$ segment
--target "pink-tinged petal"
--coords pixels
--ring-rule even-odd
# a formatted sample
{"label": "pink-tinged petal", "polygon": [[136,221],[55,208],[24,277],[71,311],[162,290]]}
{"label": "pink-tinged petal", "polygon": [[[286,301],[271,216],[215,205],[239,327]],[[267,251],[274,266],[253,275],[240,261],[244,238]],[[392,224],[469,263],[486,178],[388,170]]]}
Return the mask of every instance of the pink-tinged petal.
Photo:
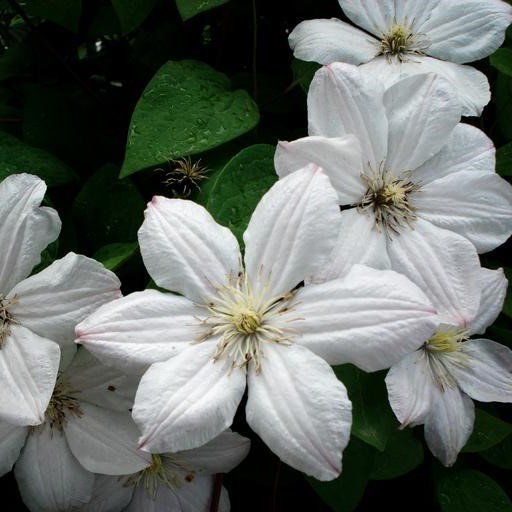
{"label": "pink-tinged petal", "polygon": [[462,2],[454,2],[450,0],[442,0],[430,19],[422,27],[422,32],[426,33],[431,43],[427,51],[431,55],[443,60],[459,63],[472,62],[483,58],[491,54],[503,43],[505,36],[505,30],[512,21],[512,7],[506,2],[498,0],[466,0]]}
{"label": "pink-tinged petal", "polygon": [[484,402],[512,402],[512,351],[507,347],[487,339],[476,339],[465,342],[460,352],[466,356],[460,364],[450,366],[450,370],[460,388],[473,399]]}
{"label": "pink-tinged petal", "polygon": [[432,380],[426,350],[420,349],[406,356],[398,363],[391,367],[385,379],[390,405],[402,426],[413,426],[424,423],[432,406],[432,388],[436,385]]}
{"label": "pink-tinged petal", "polygon": [[14,471],[20,493],[24,502],[31,512],[44,512],[69,511],[81,506],[90,500],[94,483],[94,475],[82,467],[73,455],[62,432],[50,430],[49,425],[45,423],[33,431],[28,437],[20,458],[15,467]]}
{"label": "pink-tinged petal", "polygon": [[248,399],[246,409],[247,422],[250,426],[282,461],[299,470],[320,480],[332,480],[339,475],[342,465],[342,453],[349,440],[352,420],[351,404],[344,386],[336,377],[328,364],[308,350],[298,345],[281,346],[272,344],[266,344],[260,373],[256,374],[252,367],[248,374]]}
{"label": "pink-tinged petal", "polygon": [[278,143],[274,159],[276,171],[281,178],[306,166],[311,163],[318,165],[328,176],[338,195],[339,204],[352,204],[358,202],[364,196],[367,187],[361,178],[362,158],[359,142],[352,134],[343,137],[329,138],[318,136],[305,137],[291,142],[282,141]]}
{"label": "pink-tinged petal", "polygon": [[218,288],[226,284],[230,275],[237,275],[240,268],[240,256],[238,243],[232,233],[226,228],[217,224],[211,215],[201,206],[191,201],[154,196],[145,212],[145,219],[138,233],[141,253],[148,271],[158,286],[181,293],[191,300],[202,303]]}
{"label": "pink-tinged petal", "polygon": [[312,281],[318,283],[340,278],[350,270],[354,264],[363,264],[373,268],[382,269],[389,269],[391,265],[387,250],[387,236],[385,232],[376,228],[374,217],[352,208],[341,212],[341,223],[336,244],[326,264],[321,267],[317,273],[313,276]]}
{"label": "pink-tinged petal", "polygon": [[198,339],[206,330],[199,319],[205,316],[205,309],[197,306],[184,297],[152,290],[139,291],[104,305],[76,326],[76,341],[84,346],[104,363],[115,367],[126,372],[137,372],[144,371],[151,364],[165,360],[177,354],[191,342]]}
{"label": "pink-tinged petal", "polygon": [[73,510],[73,512],[122,512],[131,500],[133,492],[133,486],[125,484],[123,480],[116,476],[99,475],[95,475],[94,484],[91,500],[86,504],[78,508]]}
{"label": "pink-tinged petal", "polygon": [[289,44],[296,58],[306,61],[313,61],[322,64],[329,64],[333,62],[345,62],[356,65],[374,58],[379,53],[379,42],[368,34],[340,20],[332,18],[333,19],[317,19],[304,21],[298,24],[289,35]]}
{"label": "pink-tinged petal", "polygon": [[472,400],[455,386],[442,389],[435,385],[432,389],[432,405],[431,414],[426,418],[424,430],[425,439],[430,450],[446,467],[454,464],[458,454],[467,441],[473,429],[474,419],[474,405]]}
{"label": "pink-tinged petal", "polygon": [[213,361],[216,341],[207,341],[190,346],[175,357],[165,362],[153,364],[141,379],[133,410],[133,417],[142,432],[139,442],[142,449],[156,453],[175,452],[198,447],[211,440],[231,425],[233,418],[246,386],[245,372],[238,368],[232,368],[230,361],[223,359]]}
{"label": "pink-tinged petal", "polygon": [[56,380],[59,366],[60,351],[58,344],[38,336],[20,325],[10,324],[10,335],[6,337],[0,350],[0,387],[2,391],[0,395],[0,419],[16,425],[36,425],[44,422],[44,414],[52,394]]}
{"label": "pink-tinged petal", "polygon": [[401,172],[414,170],[438,152],[446,144],[446,140],[460,120],[461,112],[460,104],[454,95],[449,82],[435,74],[415,75],[401,80],[389,88],[384,95],[384,103],[386,110],[389,124],[388,147],[388,154],[386,162],[386,168],[397,174]]}
{"label": "pink-tinged petal", "polygon": [[460,171],[485,172],[493,173],[495,168],[495,150],[493,142],[479,129],[464,123],[459,123],[445,140],[445,144],[440,151],[418,168],[414,170],[414,180],[418,183],[425,185],[435,180]]}
{"label": "pink-tinged petal", "polygon": [[340,63],[334,63],[317,71],[311,83],[308,95],[308,124],[309,136],[340,137],[349,134],[355,135],[361,144],[363,162],[373,169],[378,169],[381,162],[385,160],[387,152],[388,124],[383,103],[383,97],[384,89],[377,77],[372,77],[362,73],[359,67]]}
{"label": "pink-tinged petal", "polygon": [[244,234],[246,272],[255,289],[262,288],[272,297],[287,293],[312,274],[325,262],[334,247],[335,239],[340,223],[339,208],[335,191],[325,173],[315,166],[311,165],[279,180],[262,198],[251,217],[248,227]]}
{"label": "pink-tinged petal", "polygon": [[487,252],[497,247],[507,240],[512,233],[512,186],[497,174],[488,172],[460,171],[431,182],[421,188],[420,192],[414,197],[414,205],[419,216],[437,226],[458,233],[471,241],[479,253]]}
{"label": "pink-tinged petal", "polygon": [[129,413],[110,410],[83,402],[79,403],[82,415],[78,416],[70,414],[66,417],[66,422],[64,426],[65,435],[71,451],[84,468],[91,472],[112,475],[124,475],[134,473],[144,469],[151,464],[151,455],[137,449],[137,439],[140,434]]}
{"label": "pink-tinged petal", "polygon": [[0,476],[2,476],[10,471],[18,458],[21,450],[23,448],[29,429],[26,427],[22,427],[10,424],[6,422],[0,421]]}
{"label": "pink-tinged petal", "polygon": [[481,268],[479,275],[482,293],[480,300],[479,309],[474,319],[469,324],[468,329],[471,334],[481,334],[485,332],[485,329],[493,323],[501,312],[507,291],[508,282],[502,269],[493,270],[485,268]]}
{"label": "pink-tinged petal", "polygon": [[204,445],[194,449],[179,452],[179,458],[184,460],[187,466],[194,470],[204,474],[227,473],[237,466],[249,453],[250,445],[250,440],[234,432],[227,431],[222,433]]}
{"label": "pink-tinged petal", "polygon": [[403,274],[420,287],[430,300],[438,312],[440,322],[466,328],[477,313],[480,297],[480,288],[479,277],[480,263],[473,245],[467,240],[459,235],[437,227],[419,218],[414,224],[414,230],[410,229],[393,238],[389,245],[389,252],[393,269]]}
{"label": "pink-tinged petal", "polygon": [[291,308],[291,314],[298,319],[289,325],[299,334],[295,341],[311,350],[331,364],[353,363],[368,372],[387,368],[424,343],[434,331],[437,325],[437,318],[434,308],[420,289],[403,276],[393,271],[376,270],[356,264],[344,278],[302,288],[296,294],[297,305]]}
{"label": "pink-tinged petal", "polygon": [[20,281],[27,277],[35,265],[40,262],[40,255],[47,245],[57,239],[61,227],[61,223],[56,211],[51,208],[40,206],[46,190],[46,185],[42,180],[35,176],[27,174],[18,174],[5,178],[0,184],[0,246],[2,250],[2,257],[0,263],[0,292],[5,295]]}

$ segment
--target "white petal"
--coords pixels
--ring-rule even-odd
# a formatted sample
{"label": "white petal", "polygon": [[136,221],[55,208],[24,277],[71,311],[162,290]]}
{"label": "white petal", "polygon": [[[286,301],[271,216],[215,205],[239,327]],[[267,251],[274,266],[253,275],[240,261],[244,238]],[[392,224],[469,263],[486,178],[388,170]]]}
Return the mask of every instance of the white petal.
{"label": "white petal", "polygon": [[486,331],[484,330],[493,323],[501,312],[506,295],[508,282],[502,269],[492,270],[485,268],[481,268],[479,275],[482,291],[478,312],[474,319],[470,322],[468,329],[471,334],[480,334]]}
{"label": "white petal", "polygon": [[137,449],[138,429],[132,420],[129,412],[112,411],[80,401],[81,416],[68,415],[64,430],[70,448],[74,455],[87,470],[92,472],[111,475],[122,475],[134,473],[143,469],[151,464],[151,456]]}
{"label": "white petal", "polygon": [[359,67],[340,63],[334,63],[317,71],[311,83],[308,95],[308,125],[309,135],[318,135],[326,137],[337,137],[352,134],[357,137],[361,145],[364,164],[368,163],[373,169],[378,169],[381,162],[385,159],[387,151],[388,124],[383,103],[383,97],[384,89],[377,77],[372,77],[362,73]]}
{"label": "white petal", "polygon": [[461,110],[459,103],[454,95],[449,82],[435,74],[415,75],[401,80],[389,88],[383,97],[389,123],[388,152],[386,167],[395,173],[414,170],[438,152],[445,144],[449,136],[460,120]]}
{"label": "white petal", "polygon": [[19,489],[23,500],[31,512],[67,512],[88,502],[91,498],[94,481],[94,475],[83,468],[70,451],[64,435],[58,430],[52,431],[47,423],[33,431],[28,438],[21,456],[14,470]]}
{"label": "white petal", "polygon": [[393,268],[406,276],[421,288],[437,310],[441,322],[466,328],[477,313],[480,297],[479,271],[480,267],[479,260],[473,245],[461,236],[433,225],[418,218],[414,225],[414,230],[406,230],[389,243],[389,252]]}
{"label": "white petal", "polygon": [[326,175],[315,166],[309,166],[279,180],[262,198],[251,217],[248,227],[244,234],[246,272],[255,289],[265,287],[270,295],[274,297],[288,292],[313,273],[325,262],[334,246],[336,234],[340,224],[340,217],[336,194]]}
{"label": "white petal", "polygon": [[16,425],[36,425],[44,422],[44,414],[54,389],[59,365],[60,351],[56,343],[38,336],[20,325],[10,324],[11,333],[5,340],[0,352],[0,387],[2,391],[0,395],[0,419]]}
{"label": "white petal", "polygon": [[346,62],[350,64],[359,64],[375,57],[379,51],[379,43],[376,39],[346,23],[333,18],[334,19],[317,19],[304,21],[298,24],[289,35],[289,44],[296,58],[306,61],[313,61],[322,64],[329,64],[333,62]]}
{"label": "white petal", "polygon": [[387,251],[387,236],[385,232],[377,230],[374,218],[366,213],[362,213],[355,208],[341,212],[341,227],[338,234],[336,245],[331,254],[327,263],[313,276],[312,281],[318,283],[342,277],[357,263],[380,269],[389,269],[391,265]]}
{"label": "white petal", "polygon": [[204,302],[216,289],[226,284],[229,275],[237,275],[240,267],[239,243],[229,229],[219,225],[203,207],[191,201],[154,196],[145,212],[145,219],[138,233],[141,253],[149,273],[158,286],[177,292],[196,302]]}
{"label": "white petal", "polygon": [[512,233],[512,186],[497,174],[487,172],[461,171],[431,182],[421,188],[421,192],[414,196],[414,205],[419,216],[435,225],[455,232],[469,239],[475,246],[479,253],[487,252],[502,244]]}
{"label": "white petal", "polygon": [[467,171],[494,172],[495,166],[495,149],[492,140],[487,137],[484,132],[473,126],[460,122],[445,140],[445,144],[439,152],[414,171],[414,180],[423,185],[440,178],[461,171]]}
{"label": "white petal", "polygon": [[158,485],[157,491],[154,497],[152,495],[148,495],[148,491],[143,486],[139,485],[134,490],[132,499],[123,512],[166,512],[170,511],[175,512],[182,512],[179,500],[173,489],[163,485]]}
{"label": "white petal", "polygon": [[451,366],[450,369],[461,389],[473,399],[485,402],[512,402],[512,351],[507,347],[487,339],[475,339],[464,343],[461,351],[467,358],[460,364]]}
{"label": "white petal", "polygon": [[147,290],[140,292],[136,292],[101,307],[76,327],[77,342],[81,343],[103,362],[128,372],[135,372],[146,369],[152,363],[166,360],[178,353],[191,342],[199,338],[205,331],[198,318],[204,317],[205,309],[195,305],[186,298],[153,290]]}
{"label": "white petal", "polygon": [[424,431],[425,439],[430,450],[445,466],[453,465],[461,448],[465,445],[473,429],[474,419],[474,405],[471,399],[456,387],[449,387],[442,390],[438,387],[432,387],[432,413],[426,418]]}
{"label": "white petal", "polygon": [[318,136],[305,137],[291,142],[280,141],[277,146],[274,161],[276,172],[281,178],[311,163],[318,165],[328,176],[338,195],[339,204],[350,204],[358,202],[364,196],[367,187],[361,178],[362,160],[360,145],[357,139],[352,134],[342,137],[329,138]]}
{"label": "white petal", "polygon": [[311,350],[331,364],[352,363],[367,371],[374,371],[386,368],[399,361],[402,357],[421,346],[433,333],[437,323],[435,311],[424,294],[404,276],[392,271],[380,271],[356,264],[344,278],[302,288],[296,294],[297,305],[293,307],[292,314],[298,318],[291,325],[300,335],[295,341]]}
{"label": "white petal", "polygon": [[40,254],[48,244],[56,240],[60,231],[61,225],[57,212],[51,208],[39,206],[44,196],[46,189],[45,183],[35,176],[27,174],[18,174],[5,178],[0,184],[0,247],[2,247],[2,258],[0,264],[0,290],[4,295],[11,290],[14,285],[29,275],[33,267],[40,262]]}
{"label": "white petal", "polygon": [[397,418],[403,426],[412,426],[424,423],[432,406],[432,387],[436,385],[432,381],[426,350],[420,349],[405,357],[398,363],[391,367],[385,379],[390,404]]}
{"label": "white petal", "polygon": [[422,30],[427,34],[431,44],[427,51],[431,55],[440,59],[459,63],[470,62],[484,58],[492,53],[503,43],[506,29],[512,20],[512,9],[510,5],[500,0],[466,0],[462,2],[454,2],[450,0],[442,0],[429,21],[423,25]]}
{"label": "white petal", "polygon": [[14,464],[18,458],[21,450],[25,443],[28,432],[28,428],[10,424],[6,422],[0,421],[0,476],[2,476],[11,470]]}
{"label": "white petal", "polygon": [[211,440],[231,425],[234,415],[245,389],[246,381],[244,372],[238,368],[231,368],[230,362],[224,359],[214,362],[215,341],[207,341],[189,347],[168,361],[152,365],[141,379],[133,410],[133,417],[141,429],[140,448],[154,453],[175,452],[198,447]]}
{"label": "white petal", "polygon": [[251,369],[248,374],[248,399],[246,409],[247,422],[277,456],[291,466],[320,480],[331,480],[337,477],[341,470],[342,453],[349,440],[352,419],[351,404],[344,386],[335,376],[329,365],[308,350],[297,345],[281,346],[270,344],[264,346],[264,358],[262,362],[261,373],[257,374]]}
{"label": "white petal", "polygon": [[95,475],[94,485],[91,499],[88,503],[77,509],[73,509],[73,512],[121,512],[127,506],[131,499],[133,492],[133,487],[125,485],[122,479],[116,476],[99,475]]}
{"label": "white petal", "polygon": [[378,36],[386,32],[388,28],[393,21],[395,13],[394,2],[387,0],[366,0],[364,3],[359,0],[338,0],[344,12],[353,23]]}

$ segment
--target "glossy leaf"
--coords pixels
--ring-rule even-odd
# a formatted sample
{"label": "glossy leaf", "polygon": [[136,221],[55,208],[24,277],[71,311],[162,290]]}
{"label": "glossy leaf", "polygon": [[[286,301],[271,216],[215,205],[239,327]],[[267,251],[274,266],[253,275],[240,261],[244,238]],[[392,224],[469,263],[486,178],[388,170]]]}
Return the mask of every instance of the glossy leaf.
{"label": "glossy leaf", "polygon": [[490,64],[501,72],[509,76],[512,76],[512,49],[506,48],[499,48],[494,54],[490,56]]}
{"label": "glossy leaf", "polygon": [[512,433],[512,425],[477,408],[475,411],[475,421],[473,431],[468,441],[462,450],[464,452],[479,452],[489,448],[497,444]]}
{"label": "glossy leaf", "polygon": [[139,26],[147,17],[151,12],[158,0],[111,0],[113,6],[119,19],[124,34],[130,32]]}
{"label": "glossy leaf", "polygon": [[176,5],[181,16],[184,21],[191,18],[196,15],[200,13],[211,9],[219,6],[229,1],[227,0],[176,0]]}
{"label": "glossy leaf", "polygon": [[479,455],[484,458],[488,462],[496,466],[504,469],[508,469],[512,470],[512,435],[510,435],[501,442],[486,450],[480,452]]}
{"label": "glossy leaf", "polygon": [[138,245],[135,241],[134,243],[114,243],[101,247],[94,255],[94,259],[100,262],[108,269],[112,271],[116,270],[136,253],[138,249]]}

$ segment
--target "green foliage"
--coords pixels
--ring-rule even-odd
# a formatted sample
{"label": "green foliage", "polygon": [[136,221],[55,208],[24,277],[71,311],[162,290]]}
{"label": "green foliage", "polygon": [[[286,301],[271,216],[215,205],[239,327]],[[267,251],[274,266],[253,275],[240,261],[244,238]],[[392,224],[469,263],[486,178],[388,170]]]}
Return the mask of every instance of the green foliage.
{"label": "green foliage", "polygon": [[500,419],[477,408],[475,411],[475,421],[472,434],[462,451],[467,452],[479,452],[487,449],[497,444],[510,434],[512,433],[512,425],[501,420]]}
{"label": "green foliage", "polygon": [[94,259],[100,262],[108,269],[112,271],[116,270],[136,253],[138,249],[138,243],[134,242],[132,243],[117,243],[109,244],[100,248],[94,255]]}
{"label": "green foliage", "polygon": [[488,449],[480,452],[479,455],[485,459],[489,463],[501,468],[506,469],[512,470],[512,435],[508,435],[504,440]]}
{"label": "green foliage", "polygon": [[125,159],[120,176],[124,177],[144,168],[151,167],[182,156],[196,154],[215,147],[235,138],[253,128],[259,120],[257,107],[245,90],[231,91],[229,79],[206,64],[195,61],[187,60],[178,62],[169,62],[162,66],[146,87],[137,104],[131,120],[128,136]]}
{"label": "green foliage", "polygon": [[496,172],[502,176],[512,176],[512,143],[507,143],[499,148],[496,152]]}
{"label": "green foliage", "polygon": [[494,54],[490,56],[490,62],[492,66],[493,66],[501,72],[509,76],[512,76],[512,50],[508,48],[499,48]]}
{"label": "green foliage", "polygon": [[297,59],[294,58],[291,65],[292,70],[294,79],[294,83],[298,83],[305,93],[307,94],[311,82],[316,72],[321,66],[314,62],[308,62]]}
{"label": "green foliage", "polygon": [[158,0],[111,0],[112,4],[119,19],[122,28],[122,32],[126,33],[130,32],[139,26],[151,12],[155,5],[157,4]]}
{"label": "green foliage", "polygon": [[230,0],[176,0],[176,5],[181,16],[183,20],[187,20],[202,12],[206,11],[221,5],[229,1]]}
{"label": "green foliage", "polygon": [[78,32],[82,8],[82,0],[26,0],[23,3],[24,8],[29,15],[52,21],[74,32]]}

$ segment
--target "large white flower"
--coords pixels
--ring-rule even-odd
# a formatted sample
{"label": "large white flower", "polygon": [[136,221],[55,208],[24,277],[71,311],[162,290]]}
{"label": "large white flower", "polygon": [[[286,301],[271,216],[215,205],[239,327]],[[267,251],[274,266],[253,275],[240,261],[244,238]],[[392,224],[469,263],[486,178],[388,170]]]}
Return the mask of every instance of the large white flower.
{"label": "large white flower", "polygon": [[471,398],[480,401],[512,402],[512,350],[490,340],[469,337],[481,333],[495,320],[501,310],[506,290],[507,282],[501,269],[496,271],[480,268],[477,256],[466,241],[446,231],[438,245],[447,251],[448,257],[436,257],[434,253],[426,253],[418,235],[398,240],[397,261],[404,273],[422,287],[439,311],[441,322],[436,331],[419,350],[410,354],[390,369],[386,378],[390,403],[402,426],[424,424],[425,439],[432,453],[447,467],[454,463],[458,454],[472,432],[474,420],[474,405]]}
{"label": "large white flower", "polygon": [[339,0],[341,7],[350,20],[363,29],[363,31],[337,19],[324,19],[304,21],[293,30],[289,37],[290,46],[299,59],[327,64],[339,61],[362,66],[388,87],[402,78],[419,73],[435,72],[448,80],[463,106],[463,115],[479,115],[490,98],[489,86],[485,75],[473,68],[462,64],[484,58],[496,50],[504,40],[505,30],[512,20],[512,7],[502,0]]}
{"label": "large white flower", "polygon": [[342,451],[349,439],[352,408],[343,385],[336,378],[328,363],[352,362],[370,370],[387,368],[433,332],[434,309],[415,285],[393,272],[380,272],[360,266],[343,279],[320,285],[302,286],[303,282],[320,268],[333,249],[340,222],[336,195],[326,175],[315,166],[309,166],[276,183],[256,207],[244,236],[245,246],[244,268],[237,241],[229,230],[217,224],[204,208],[192,202],[156,197],[149,203],[139,235],[141,250],[148,271],[159,286],[181,293],[185,297],[151,290],[135,293],[104,306],[77,326],[77,339],[102,360],[128,370],[147,369],[136,395],[133,415],[142,432],[141,448],[155,453],[176,452],[201,446],[229,427],[248,383],[246,414],[249,425],[284,462],[326,481],[340,473]]}
{"label": "large white flower", "polygon": [[445,80],[433,74],[419,75],[404,79],[385,91],[377,81],[352,65],[336,63],[317,71],[308,95],[309,136],[292,142],[279,142],[275,156],[276,171],[283,177],[310,162],[320,165],[329,176],[338,193],[339,204],[343,205],[342,222],[336,255],[324,272],[325,277],[339,276],[340,267],[347,269],[355,262],[378,268],[391,268],[391,256],[397,239],[419,232],[427,239],[437,238],[438,227],[451,230],[469,239],[480,252],[487,252],[504,242],[512,232],[512,187],[495,172],[495,154],[493,144],[480,130],[460,122],[460,109]]}
{"label": "large white flower", "polygon": [[35,265],[39,263],[41,251],[59,235],[60,223],[57,213],[51,208],[39,206],[46,190],[45,183],[35,176],[24,174],[9,176],[0,183],[0,385],[0,420],[19,425],[36,425],[44,421],[44,414],[53,391],[58,370],[61,350],[68,343],[64,359],[68,360],[75,350],[69,340],[73,338],[74,328],[77,322],[101,305],[120,296],[119,281],[116,276],[94,260],[71,253],[51,265],[36,275],[27,277]]}

